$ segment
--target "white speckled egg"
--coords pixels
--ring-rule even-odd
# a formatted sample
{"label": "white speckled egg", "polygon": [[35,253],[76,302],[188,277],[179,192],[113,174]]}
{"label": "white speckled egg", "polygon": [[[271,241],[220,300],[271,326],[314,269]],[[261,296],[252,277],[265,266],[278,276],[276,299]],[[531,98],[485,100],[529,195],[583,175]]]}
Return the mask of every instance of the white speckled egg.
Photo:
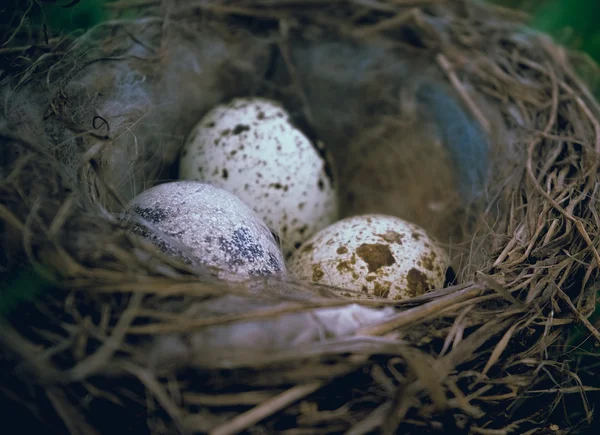
{"label": "white speckled egg", "polygon": [[133,199],[124,211],[126,218],[130,220],[136,219],[132,228],[134,232],[150,240],[161,250],[179,258],[189,264],[202,265],[217,269],[218,275],[222,278],[255,276],[285,273],[285,261],[272,233],[262,220],[254,213],[252,209],[231,193],[213,186],[193,181],[178,181],[158,185],[143,192]]}
{"label": "white speckled egg", "polygon": [[260,98],[240,98],[214,108],[196,125],[188,137],[180,161],[180,178],[200,181],[214,185],[232,192],[250,206],[280,238],[283,251],[287,254],[309,237],[337,219],[338,211],[337,195],[333,183],[332,170],[318,150],[304,134],[292,124],[289,115],[279,103]]}
{"label": "white speckled egg", "polygon": [[330,225],[313,236],[292,256],[288,264],[289,271],[300,279],[312,282],[366,293],[395,300],[418,296],[431,289],[440,288],[444,285],[447,264],[447,255],[429,237],[421,227],[395,217],[377,214],[370,214],[347,218]]}

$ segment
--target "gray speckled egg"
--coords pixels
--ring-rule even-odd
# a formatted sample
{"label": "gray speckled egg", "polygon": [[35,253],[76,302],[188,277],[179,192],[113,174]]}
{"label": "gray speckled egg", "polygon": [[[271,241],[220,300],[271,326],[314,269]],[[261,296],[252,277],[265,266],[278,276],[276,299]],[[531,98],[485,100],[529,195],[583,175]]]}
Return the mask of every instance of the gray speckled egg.
{"label": "gray speckled egg", "polygon": [[326,161],[307,137],[293,125],[288,114],[279,103],[259,98],[239,98],[213,109],[196,125],[188,137],[180,161],[180,178],[202,181],[225,189],[233,193],[250,206],[280,238],[284,253],[288,254],[314,233],[336,220],[338,215],[338,201],[331,170]]}
{"label": "gray speckled egg", "polygon": [[252,209],[231,193],[213,186],[193,181],[178,181],[158,185],[143,192],[133,199],[124,211],[126,216],[141,218],[133,227],[133,231],[150,240],[164,252],[178,257],[188,264],[202,265],[218,269],[219,275],[223,278],[234,276],[255,276],[285,273],[285,263],[281,252],[270,230]]}
{"label": "gray speckled egg", "polygon": [[352,217],[339,221],[322,230],[306,241],[304,245],[294,253],[288,264],[290,273],[303,280],[355,291],[395,300],[418,296],[429,290],[443,287],[448,260],[445,252],[438,247],[420,227],[396,217],[378,214],[372,214]]}

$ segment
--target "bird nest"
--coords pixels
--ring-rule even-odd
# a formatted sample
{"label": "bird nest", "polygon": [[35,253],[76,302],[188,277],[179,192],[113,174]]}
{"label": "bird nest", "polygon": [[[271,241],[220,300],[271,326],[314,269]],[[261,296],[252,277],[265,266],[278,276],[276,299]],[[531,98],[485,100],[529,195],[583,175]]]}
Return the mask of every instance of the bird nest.
{"label": "bird nest", "polygon": [[[26,19],[7,31],[2,49],[0,204],[4,318],[0,333],[4,408],[25,430],[36,425],[54,433],[290,433],[427,433],[457,431],[479,434],[557,432],[590,419],[585,387],[574,370],[568,336],[575,323],[597,340],[600,335],[588,318],[595,308],[599,268],[598,155],[600,148],[599,108],[572,68],[574,58],[545,38],[526,29],[523,16],[473,1],[336,0],[143,1],[110,3],[112,18],[85,33],[56,37],[26,29]],[[268,278],[251,287],[228,284],[162,253],[127,229],[119,213],[124,204],[148,186],[176,177],[176,161],[188,131],[211,107],[237,96],[260,95],[281,100],[309,137],[323,142],[336,167],[342,208],[347,215],[363,210],[394,214],[419,222],[453,253],[446,287],[403,301],[353,295],[330,288]],[[345,307],[392,310],[392,314],[343,334],[302,341],[285,329],[287,322],[310,319],[315,310]],[[185,346],[197,336],[235,328],[265,330],[269,341],[242,348],[208,340],[190,357]],[[163,336],[175,337],[172,346],[183,346],[181,356],[162,364],[154,344]],[[447,90],[449,110],[440,110],[435,96],[421,93],[427,80]],[[569,395],[581,399],[567,410],[570,420],[554,413]],[[441,130],[437,141],[427,134],[438,124],[465,128]],[[359,196],[347,186],[367,184],[372,192]],[[447,160],[436,160],[440,143],[448,149]],[[384,143],[394,151],[382,152],[373,144]],[[441,213],[430,202],[446,201]],[[363,158],[373,167],[355,169]],[[483,179],[482,189],[468,190]],[[350,177],[365,173],[358,183]],[[458,117],[443,124],[445,115]]]}

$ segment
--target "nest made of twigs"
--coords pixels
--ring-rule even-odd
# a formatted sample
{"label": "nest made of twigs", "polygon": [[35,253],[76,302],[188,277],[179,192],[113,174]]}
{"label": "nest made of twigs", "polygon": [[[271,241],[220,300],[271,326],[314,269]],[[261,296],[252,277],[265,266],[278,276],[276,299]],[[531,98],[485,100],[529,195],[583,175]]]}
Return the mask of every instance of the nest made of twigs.
{"label": "nest made of twigs", "polygon": [[[571,68],[567,54],[546,39],[525,30],[522,16],[469,1],[322,1],[252,0],[233,2],[215,1],[113,2],[116,18],[81,36],[56,38],[32,45],[20,28],[9,34],[10,49],[4,49],[3,102],[0,218],[3,228],[2,271],[11,283],[4,292],[9,300],[16,287],[37,297],[14,306],[0,332],[4,349],[1,393],[23,416],[33,414],[57,433],[149,432],[271,433],[419,433],[456,430],[482,434],[556,432],[591,418],[583,386],[571,365],[566,335],[573,324],[582,324],[596,340],[600,334],[587,319],[594,310],[598,271],[598,160],[600,129],[598,106]],[[275,93],[269,82],[272,49],[288,64],[290,86],[282,94],[315,134],[334,144],[346,126],[323,125],[310,114],[310,97],[303,91],[302,64],[294,66],[293,44],[330,39],[360,42],[402,49],[433,65],[485,131],[492,135],[495,124],[477,102],[484,97],[498,108],[504,128],[493,141],[491,173],[484,207],[469,218],[470,261],[459,263],[456,283],[408,301],[362,300],[357,303],[373,307],[394,306],[399,310],[390,320],[361,329],[356,337],[249,357],[244,363],[158,372],[147,366],[139,351],[152,336],[170,333],[186,334],[213,325],[272,318],[282,314],[356,302],[337,297],[334,291],[289,282],[283,289],[266,285],[260,297],[241,288],[226,287],[164,255],[126,231],[116,214],[121,203],[161,178],[168,178],[186,131],[213,105],[239,93]],[[268,309],[191,319],[182,315],[187,307],[225,294],[264,300]],[[582,395],[574,420],[548,421],[548,416],[569,392]],[[204,65],[179,65],[187,50],[203,50]],[[211,78],[179,91],[183,83],[199,71]],[[380,89],[356,104],[374,107],[383,94]],[[356,133],[377,120],[377,113],[354,128]],[[137,18],[118,18],[124,10],[138,12]],[[142,71],[149,89],[134,77]],[[267,301],[287,301],[286,306],[269,306]],[[133,173],[123,183],[116,177]]]}

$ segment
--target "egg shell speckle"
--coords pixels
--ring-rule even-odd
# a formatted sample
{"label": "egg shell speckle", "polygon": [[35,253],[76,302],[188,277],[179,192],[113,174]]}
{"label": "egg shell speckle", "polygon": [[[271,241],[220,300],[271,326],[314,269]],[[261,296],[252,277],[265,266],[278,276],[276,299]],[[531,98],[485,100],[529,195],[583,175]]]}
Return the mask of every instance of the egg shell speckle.
{"label": "egg shell speckle", "polygon": [[429,290],[443,287],[448,260],[445,252],[435,245],[423,229],[416,225],[392,216],[372,214],[352,217],[339,221],[322,230],[309,239],[290,259],[288,266],[290,272],[302,280],[366,293],[394,300],[405,299],[423,294]]}
{"label": "egg shell speckle", "polygon": [[181,156],[179,177],[208,183],[232,192],[250,206],[280,238],[284,253],[289,253],[312,235],[338,218],[338,201],[331,168],[306,136],[293,125],[288,114],[281,105],[273,101],[259,98],[239,98],[213,109],[196,125],[188,137]]}
{"label": "egg shell speckle", "polygon": [[216,268],[217,274],[223,278],[267,275],[285,273],[285,260],[270,230],[252,209],[231,193],[213,186],[193,181],[177,181],[158,185],[143,192],[133,199],[124,211],[125,216],[138,215],[144,222],[133,224],[133,231],[151,241],[162,251],[179,258],[189,264],[201,265]]}

